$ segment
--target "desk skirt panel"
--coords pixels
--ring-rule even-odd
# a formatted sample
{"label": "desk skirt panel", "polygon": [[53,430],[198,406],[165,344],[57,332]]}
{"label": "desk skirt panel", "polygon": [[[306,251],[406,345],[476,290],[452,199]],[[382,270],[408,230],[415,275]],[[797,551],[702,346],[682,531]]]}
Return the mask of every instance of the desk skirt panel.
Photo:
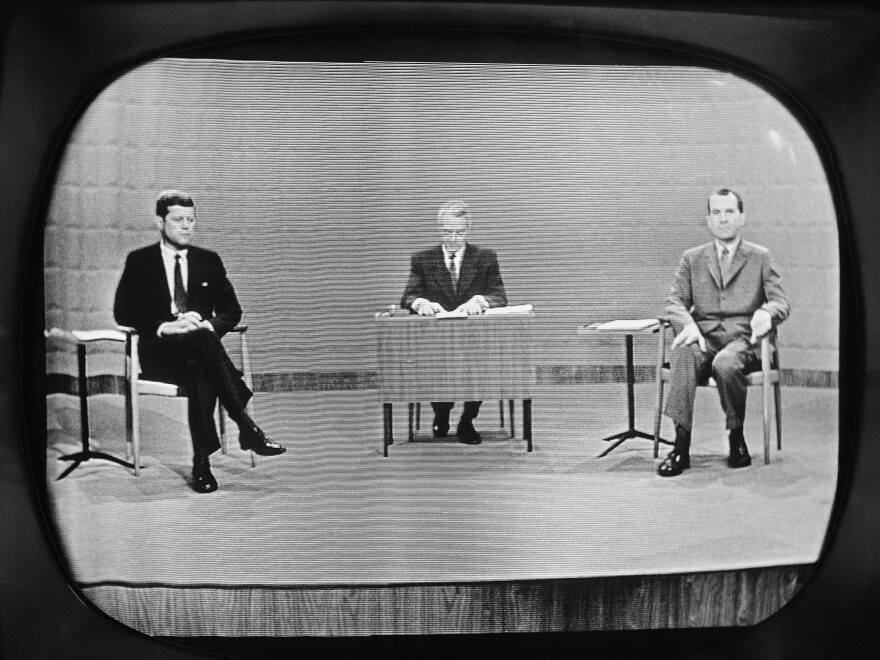
{"label": "desk skirt panel", "polygon": [[529,399],[535,379],[533,361],[534,340],[532,330],[533,315],[518,316],[474,317],[463,319],[437,319],[412,317],[381,317],[377,319],[377,341],[379,364],[379,400],[383,402],[402,401],[444,401],[494,399]]}

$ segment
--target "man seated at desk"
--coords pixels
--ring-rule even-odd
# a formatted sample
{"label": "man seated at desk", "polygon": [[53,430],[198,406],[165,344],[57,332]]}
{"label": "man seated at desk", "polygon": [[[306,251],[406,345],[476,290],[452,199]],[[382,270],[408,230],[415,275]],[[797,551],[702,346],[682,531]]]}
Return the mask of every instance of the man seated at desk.
{"label": "man seated at desk", "polygon": [[[412,256],[409,280],[401,300],[401,307],[410,309],[411,313],[428,316],[447,311],[465,312],[469,315],[483,313],[487,308],[506,306],[507,300],[495,252],[467,243],[467,236],[473,224],[468,207],[463,201],[453,200],[443,205],[438,211],[438,225],[441,241],[440,245],[418,252]],[[466,401],[457,429],[458,440],[466,444],[480,444],[481,437],[472,424],[478,415],[481,401]],[[434,413],[433,432],[435,437],[446,437],[449,431],[449,416],[455,402],[432,402]]]}
{"label": "man seated at desk", "polygon": [[670,389],[664,412],[676,425],[675,447],[657,469],[661,476],[677,476],[690,466],[689,452],[696,386],[711,375],[716,381],[722,408],[725,412],[730,452],[727,464],[732,468],[741,468],[752,464],[743,433],[747,388],[746,374],[760,365],[760,339],[788,317],[790,309],[778,272],[768,249],[741,239],[740,232],[745,223],[742,200],[733,190],[721,188],[709,197],[707,225],[715,240],[686,251],[680,261],[667,305],[666,311],[678,333],[672,344]]}

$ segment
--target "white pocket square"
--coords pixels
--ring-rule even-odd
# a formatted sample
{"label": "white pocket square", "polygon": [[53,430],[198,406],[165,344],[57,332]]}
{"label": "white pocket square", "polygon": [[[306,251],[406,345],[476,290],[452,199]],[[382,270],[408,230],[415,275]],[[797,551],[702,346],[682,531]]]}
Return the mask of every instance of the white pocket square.
{"label": "white pocket square", "polygon": [[205,287],[208,286],[208,282],[203,282],[202,281],[201,286]]}

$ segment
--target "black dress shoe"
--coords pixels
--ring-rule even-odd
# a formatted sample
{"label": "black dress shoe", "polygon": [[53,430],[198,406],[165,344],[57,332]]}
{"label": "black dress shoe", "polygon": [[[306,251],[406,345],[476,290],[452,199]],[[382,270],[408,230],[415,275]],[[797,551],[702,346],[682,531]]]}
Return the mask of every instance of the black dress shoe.
{"label": "black dress shoe", "polygon": [[658,474],[664,477],[668,477],[680,475],[684,469],[690,468],[689,452],[673,449],[661,463],[658,468]]}
{"label": "black dress shoe", "polygon": [[676,432],[675,447],[661,463],[658,467],[658,475],[665,477],[679,476],[686,469],[690,469],[690,459],[689,455],[690,441],[690,431],[681,425],[676,425]]}
{"label": "black dress shoe", "polygon": [[285,447],[268,439],[260,428],[255,427],[251,429],[241,430],[239,435],[240,447],[245,451],[250,450],[257,454],[264,456],[273,456],[281,454],[287,451]]}
{"label": "black dress shoe", "polygon": [[460,442],[471,445],[476,445],[481,443],[481,435],[475,429],[471,419],[461,419],[457,428],[457,436]]}
{"label": "black dress shoe", "polygon": [[433,425],[433,433],[435,438],[447,437],[450,428],[448,416],[435,415]]}
{"label": "black dress shoe", "polygon": [[192,479],[191,488],[198,493],[209,493],[218,490],[218,484],[211,471],[208,456],[195,456],[193,460]]}
{"label": "black dress shoe", "polygon": [[732,468],[741,468],[751,465],[751,458],[744,439],[742,429],[732,429],[729,436],[730,450],[730,454],[728,458],[728,466]]}

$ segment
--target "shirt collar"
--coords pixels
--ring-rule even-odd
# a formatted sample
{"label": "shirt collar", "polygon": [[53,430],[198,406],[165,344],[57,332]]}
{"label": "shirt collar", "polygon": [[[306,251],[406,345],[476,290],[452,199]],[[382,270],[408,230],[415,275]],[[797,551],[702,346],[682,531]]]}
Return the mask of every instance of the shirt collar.
{"label": "shirt collar", "polygon": [[466,249],[467,244],[466,244],[456,252],[450,252],[443,243],[441,244],[442,250],[444,254],[444,259],[447,260],[449,259],[450,255],[454,255],[455,259],[459,260],[462,258],[464,250]]}
{"label": "shirt collar", "polygon": [[160,248],[164,255],[172,259],[179,254],[183,260],[187,260],[188,248],[180,250],[176,250],[171,246],[167,244],[164,240],[160,240]]}
{"label": "shirt collar", "polygon": [[735,254],[741,242],[741,237],[737,237],[733,243],[729,246],[726,246],[717,240],[715,241],[716,253],[720,260],[720,258],[725,247],[727,247],[730,251],[732,256]]}

